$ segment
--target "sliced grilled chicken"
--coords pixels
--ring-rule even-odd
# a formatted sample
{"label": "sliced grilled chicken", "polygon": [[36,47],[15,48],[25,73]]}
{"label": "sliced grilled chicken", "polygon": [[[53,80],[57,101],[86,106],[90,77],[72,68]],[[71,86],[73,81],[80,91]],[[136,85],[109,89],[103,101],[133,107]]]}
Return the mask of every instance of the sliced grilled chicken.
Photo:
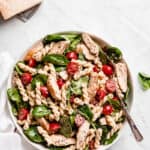
{"label": "sliced grilled chicken", "polygon": [[116,73],[118,81],[119,86],[122,91],[122,92],[126,92],[127,90],[127,67],[125,63],[117,63],[116,66]]}
{"label": "sliced grilled chicken", "polygon": [[86,121],[79,127],[78,131],[76,139],[77,139],[76,144],[76,149],[78,150],[80,150],[85,147],[82,146],[84,146],[85,140],[88,134],[90,125],[88,121]]}
{"label": "sliced grilled chicken", "polygon": [[93,101],[93,97],[94,98],[99,87],[98,80],[98,74],[94,72],[92,72],[90,76],[90,80],[88,86],[88,95],[91,101],[92,99]]}
{"label": "sliced grilled chicken", "polygon": [[45,118],[41,118],[37,119],[37,120],[41,127],[42,126],[48,133],[49,131],[49,124]]}
{"label": "sliced grilled chicken", "polygon": [[47,81],[47,86],[49,91],[53,98],[57,100],[61,100],[61,90],[60,92],[59,88],[57,84],[56,77],[55,77],[51,74],[49,74]]}
{"label": "sliced grilled chicken", "polygon": [[49,54],[54,54],[52,53],[59,54],[64,54],[62,53],[66,50],[64,49],[67,49],[69,45],[69,41],[59,41],[61,42],[54,43],[53,46],[49,52]]}
{"label": "sliced grilled chicken", "polygon": [[78,50],[83,53],[83,54],[87,60],[94,60],[95,58],[95,56],[94,56],[90,53],[88,48],[83,44],[78,44],[77,49]]}
{"label": "sliced grilled chicken", "polygon": [[99,47],[92,39],[87,33],[83,33],[82,36],[82,38],[84,42],[89,49],[91,53],[97,56],[98,56],[99,52]]}
{"label": "sliced grilled chicken", "polygon": [[62,135],[54,134],[50,136],[49,136],[47,140],[48,140],[47,143],[48,141],[48,145],[61,146],[66,146],[75,144],[75,139],[73,138],[67,138]]}

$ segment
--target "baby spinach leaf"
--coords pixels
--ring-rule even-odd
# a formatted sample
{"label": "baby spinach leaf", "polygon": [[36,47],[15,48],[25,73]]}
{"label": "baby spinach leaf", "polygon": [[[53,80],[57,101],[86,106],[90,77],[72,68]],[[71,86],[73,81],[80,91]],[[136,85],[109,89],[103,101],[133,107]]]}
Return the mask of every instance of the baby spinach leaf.
{"label": "baby spinach leaf", "polygon": [[44,105],[40,106],[35,106],[33,109],[32,113],[33,117],[38,118],[44,117],[45,116],[49,114],[50,114],[50,110],[45,106]]}
{"label": "baby spinach leaf", "polygon": [[71,92],[76,95],[82,95],[82,89],[81,88],[83,84],[88,84],[89,78],[88,76],[84,76],[82,77],[78,80],[72,80],[71,83]]}
{"label": "baby spinach leaf", "polygon": [[43,44],[45,44],[43,45],[48,44],[53,41],[53,42],[64,41],[62,40],[67,40],[71,41],[79,35],[77,34],[70,33],[66,34],[55,34],[47,35],[43,40]]}
{"label": "baby spinach leaf", "polygon": [[103,64],[107,64],[108,63],[108,59],[107,59],[106,55],[102,49],[100,47],[99,52],[99,56],[100,60],[102,63]]}
{"label": "baby spinach leaf", "polygon": [[118,132],[114,133],[109,139],[106,139],[104,145],[106,145],[110,144],[117,138],[118,134]]}
{"label": "baby spinach leaf", "polygon": [[147,74],[139,72],[138,77],[140,83],[143,89],[146,90],[150,89],[150,76]]}
{"label": "baby spinach leaf", "polygon": [[39,75],[34,76],[31,83],[32,89],[35,89],[37,81],[38,83],[39,81],[41,85],[42,85],[46,84],[47,80],[47,76],[42,74],[37,74]]}
{"label": "baby spinach leaf", "polygon": [[17,64],[16,63],[15,68],[16,72],[20,75],[24,74],[23,73],[21,69],[19,68]]}
{"label": "baby spinach leaf", "polygon": [[110,131],[111,130],[110,126],[105,125],[101,125],[100,128],[102,128],[103,132],[102,133],[101,142],[100,140],[101,144],[105,145],[105,141],[107,140],[107,135]]}
{"label": "baby spinach leaf", "polygon": [[18,89],[16,88],[9,88],[7,91],[8,98],[13,102],[20,102],[21,100],[21,96]]}
{"label": "baby spinach leaf", "polygon": [[78,107],[78,112],[82,115],[87,119],[91,121],[93,117],[93,114],[91,110],[88,105],[84,104],[84,105]]}
{"label": "baby spinach leaf", "polygon": [[81,36],[79,36],[73,40],[72,41],[69,47],[70,50],[74,50],[78,44],[79,44],[81,40]]}
{"label": "baby spinach leaf", "polygon": [[66,66],[67,65],[69,61],[68,60],[64,55],[58,54],[49,54],[47,55],[43,58],[44,63],[45,62],[49,62],[55,65],[62,66]]}
{"label": "baby spinach leaf", "polygon": [[55,68],[56,72],[60,72],[65,70],[67,68],[63,66],[55,66]]}
{"label": "baby spinach leaf", "polygon": [[37,143],[41,143],[45,141],[44,140],[43,137],[39,134],[36,127],[34,126],[31,127],[26,130],[24,130],[25,135],[32,141]]}
{"label": "baby spinach leaf", "polygon": [[81,36],[79,34],[76,38],[72,39],[70,44],[68,48],[66,49],[64,53],[66,54],[67,53],[76,49],[77,45],[79,44],[81,40]]}
{"label": "baby spinach leaf", "polygon": [[75,119],[76,113],[73,113],[69,116],[72,127],[74,127],[75,123]]}
{"label": "baby spinach leaf", "polygon": [[60,120],[61,128],[60,129],[60,133],[66,137],[70,137],[72,133],[72,128],[70,120],[71,119],[67,116],[62,116]]}
{"label": "baby spinach leaf", "polygon": [[120,49],[116,47],[108,47],[106,53],[110,59],[116,62],[117,61],[121,60],[122,58],[122,53]]}
{"label": "baby spinach leaf", "polygon": [[117,100],[109,99],[108,102],[112,105],[115,110],[120,110],[121,108],[121,106],[119,100]]}

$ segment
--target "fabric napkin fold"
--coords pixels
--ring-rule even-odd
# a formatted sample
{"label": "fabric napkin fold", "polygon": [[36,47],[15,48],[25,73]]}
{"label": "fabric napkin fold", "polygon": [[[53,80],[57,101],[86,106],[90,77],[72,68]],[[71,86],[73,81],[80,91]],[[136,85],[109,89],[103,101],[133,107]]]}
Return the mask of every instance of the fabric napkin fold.
{"label": "fabric napkin fold", "polygon": [[0,81],[0,119],[1,117],[0,124],[0,147],[4,148],[6,148],[2,150],[33,150],[35,149],[26,142],[24,140],[18,132],[15,132],[15,126],[10,116],[7,105],[6,91],[7,83],[6,79],[7,79],[11,68],[14,64],[14,60],[11,55],[7,52],[0,52],[0,74],[1,72]]}

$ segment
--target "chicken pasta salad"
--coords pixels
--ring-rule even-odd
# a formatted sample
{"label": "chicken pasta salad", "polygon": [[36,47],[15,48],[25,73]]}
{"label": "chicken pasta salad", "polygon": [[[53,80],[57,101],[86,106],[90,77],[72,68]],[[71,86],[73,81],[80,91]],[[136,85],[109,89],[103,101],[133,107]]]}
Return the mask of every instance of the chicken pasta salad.
{"label": "chicken pasta salad", "polygon": [[[14,69],[12,79],[12,87],[7,90],[7,94],[11,105],[13,115],[17,118],[17,123],[21,126],[24,133],[32,142],[38,143],[51,150],[98,150],[101,146],[110,144],[116,139],[125,119],[125,116],[122,109],[119,98],[125,100],[129,91],[127,66],[122,59],[122,53],[118,48],[114,47],[100,45],[88,33],[62,33],[58,34],[54,34],[48,35],[32,49],[30,49],[22,60],[18,61]],[[111,60],[115,66],[115,67],[108,61]]]}

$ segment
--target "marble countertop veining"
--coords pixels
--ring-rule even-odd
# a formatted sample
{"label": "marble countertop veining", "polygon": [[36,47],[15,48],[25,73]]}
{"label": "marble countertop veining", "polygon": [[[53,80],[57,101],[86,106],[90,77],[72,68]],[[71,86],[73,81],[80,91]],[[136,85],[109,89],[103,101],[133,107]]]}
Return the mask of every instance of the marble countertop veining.
{"label": "marble countertop veining", "polygon": [[125,128],[120,140],[109,150],[128,150],[132,149],[137,150],[150,150],[150,141],[149,143],[150,135],[150,98],[150,91],[142,91],[137,80],[137,74],[140,70],[149,73],[150,73],[150,19],[150,0],[125,0],[127,1],[119,0],[114,0],[116,1],[108,0],[75,0],[77,1],[69,0],[45,0],[42,5],[36,13],[28,22],[24,23],[16,19],[15,18],[4,23],[0,23],[0,52],[5,51],[9,52],[14,59],[18,59],[22,53],[36,41],[48,33],[52,33],[60,31],[76,30],[89,32],[101,37],[113,45],[120,47],[123,51],[124,56],[127,61],[133,77],[134,87],[134,100],[133,107],[131,113],[134,119],[144,136],[144,141],[140,143],[136,143],[127,124]]}

